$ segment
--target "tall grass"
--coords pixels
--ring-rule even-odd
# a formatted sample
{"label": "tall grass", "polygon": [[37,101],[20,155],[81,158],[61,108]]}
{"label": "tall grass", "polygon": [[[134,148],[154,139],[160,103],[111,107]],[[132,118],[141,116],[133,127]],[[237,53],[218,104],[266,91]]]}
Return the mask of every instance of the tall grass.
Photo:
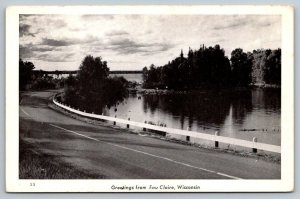
{"label": "tall grass", "polygon": [[42,154],[35,152],[34,147],[28,143],[21,139],[20,141],[19,166],[19,178],[22,179],[103,179],[104,175],[92,173],[79,169],[72,165],[63,162],[54,156],[52,155]]}

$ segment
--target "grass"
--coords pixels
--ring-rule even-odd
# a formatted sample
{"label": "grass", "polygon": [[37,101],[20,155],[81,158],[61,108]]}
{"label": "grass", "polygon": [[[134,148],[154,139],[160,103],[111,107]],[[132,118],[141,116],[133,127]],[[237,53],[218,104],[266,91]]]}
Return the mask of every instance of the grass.
{"label": "grass", "polygon": [[90,173],[88,171],[84,171],[69,164],[63,162],[53,155],[41,154],[35,151],[34,147],[30,144],[21,139],[20,138],[19,159],[19,178],[22,179],[102,179],[106,177],[100,174]]}

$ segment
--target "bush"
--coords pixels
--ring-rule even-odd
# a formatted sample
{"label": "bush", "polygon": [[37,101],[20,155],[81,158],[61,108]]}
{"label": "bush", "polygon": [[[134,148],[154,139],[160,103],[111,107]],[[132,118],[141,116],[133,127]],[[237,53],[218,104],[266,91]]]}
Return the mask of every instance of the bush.
{"label": "bush", "polygon": [[42,77],[44,78],[38,78],[32,82],[31,89],[37,90],[50,89],[55,89],[56,87],[56,85],[54,81],[50,78],[46,78]]}

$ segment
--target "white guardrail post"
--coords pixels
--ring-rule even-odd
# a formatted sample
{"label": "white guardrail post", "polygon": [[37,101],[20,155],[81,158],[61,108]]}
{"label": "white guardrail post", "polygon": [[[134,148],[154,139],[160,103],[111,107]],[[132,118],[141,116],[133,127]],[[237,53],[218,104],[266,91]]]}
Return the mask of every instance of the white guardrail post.
{"label": "white guardrail post", "polygon": [[[143,131],[146,131],[146,129],[147,128],[143,127]],[[147,124],[147,121],[144,121],[145,124]]]}
{"label": "white guardrail post", "polygon": [[[129,122],[127,125],[127,128],[131,127],[130,126]],[[130,117],[129,116],[128,121],[130,121]]]}
{"label": "white guardrail post", "polygon": [[[217,137],[215,140],[215,148],[218,148],[219,146],[219,142],[217,141]],[[219,136],[219,131],[216,131],[215,133],[215,137]]]}
{"label": "white guardrail post", "polygon": [[253,153],[257,153],[257,149],[256,146],[255,146],[258,140],[256,137],[253,137],[253,146],[252,151]]}
{"label": "white guardrail post", "polygon": [[[190,136],[186,136],[186,141],[190,142],[188,141],[190,141]],[[190,131],[192,129],[189,127],[187,127],[187,131]]]}
{"label": "white guardrail post", "polygon": [[86,117],[114,122],[114,126],[117,123],[125,124],[128,129],[130,125],[142,128],[145,132],[148,128],[149,129],[157,131],[162,132],[163,135],[170,134],[174,134],[184,136],[186,136],[186,141],[190,141],[190,137],[198,138],[212,141],[215,143],[215,147],[218,148],[219,146],[219,142],[227,144],[239,146],[247,148],[251,148],[253,153],[257,153],[257,150],[261,150],[268,151],[276,153],[281,153],[281,146],[271,145],[272,144],[258,143],[256,137],[251,141],[244,140],[233,138],[228,137],[220,136],[217,130],[214,135],[199,132],[191,131],[191,129],[186,130],[169,128],[165,126],[160,126],[148,124],[146,120],[144,123],[132,121],[131,122],[129,117],[127,121],[126,119],[120,119],[116,117],[118,116],[112,117],[104,116],[103,114],[101,115],[89,113],[74,109],[66,105],[63,105],[55,100],[56,95],[53,99],[53,103],[67,111]]}

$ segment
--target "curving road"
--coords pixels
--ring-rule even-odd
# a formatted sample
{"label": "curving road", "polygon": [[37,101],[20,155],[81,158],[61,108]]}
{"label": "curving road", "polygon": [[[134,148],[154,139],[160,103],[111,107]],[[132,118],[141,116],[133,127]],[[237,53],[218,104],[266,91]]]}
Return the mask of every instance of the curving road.
{"label": "curving road", "polygon": [[45,153],[54,155],[62,161],[66,162],[80,169],[102,174],[110,179],[280,179],[281,174],[280,169],[280,164],[273,163],[261,160],[212,151],[165,141],[145,136],[141,136],[133,134],[117,129],[89,124],[69,117],[51,109],[48,106],[49,98],[53,95],[55,91],[45,91],[41,92],[30,92],[24,93],[20,105],[20,135],[27,141],[34,145],[40,153]]}

